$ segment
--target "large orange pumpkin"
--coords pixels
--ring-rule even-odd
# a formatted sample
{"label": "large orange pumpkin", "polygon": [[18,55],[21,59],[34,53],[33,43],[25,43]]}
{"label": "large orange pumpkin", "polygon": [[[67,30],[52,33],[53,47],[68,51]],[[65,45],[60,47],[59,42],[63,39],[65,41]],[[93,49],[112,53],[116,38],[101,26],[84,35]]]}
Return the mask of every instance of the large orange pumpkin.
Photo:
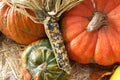
{"label": "large orange pumpkin", "polygon": [[63,17],[61,25],[62,27],[63,34],[70,58],[80,63],[86,64],[95,62],[101,65],[102,65],[106,66],[111,65],[117,62],[120,62],[120,0],[84,0],[84,1],[66,13]]}
{"label": "large orange pumpkin", "polygon": [[[15,41],[22,44],[28,44],[36,40],[38,40],[38,39],[46,36],[45,34],[43,25],[39,23],[34,23],[31,19],[17,11],[16,10],[14,5],[12,6],[7,5],[4,1],[0,1],[0,31],[5,35]],[[34,15],[32,11],[28,10],[27,11],[32,15]]]}

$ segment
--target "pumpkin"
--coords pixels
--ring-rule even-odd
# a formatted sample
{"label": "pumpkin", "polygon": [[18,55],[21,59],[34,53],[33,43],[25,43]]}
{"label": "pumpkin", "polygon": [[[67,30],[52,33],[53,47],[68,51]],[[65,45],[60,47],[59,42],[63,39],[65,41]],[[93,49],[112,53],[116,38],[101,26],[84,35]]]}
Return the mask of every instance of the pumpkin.
{"label": "pumpkin", "polygon": [[[39,39],[40,38],[46,37],[44,29],[43,24],[39,23],[35,23],[28,17],[22,14],[15,9],[17,7],[13,5],[11,6],[7,4],[3,1],[0,1],[0,31],[5,35],[11,39],[17,42],[17,43],[24,44],[28,44]],[[31,10],[27,9],[27,12],[31,14],[31,15],[35,15],[34,14]]]}
{"label": "pumpkin", "polygon": [[55,58],[54,53],[48,39],[43,39],[38,41],[37,41],[31,44],[27,47],[23,53],[22,58],[22,63],[23,75],[25,80],[66,80],[68,76],[68,74],[66,72],[59,68],[58,64],[57,63]]}
{"label": "pumpkin", "polygon": [[65,43],[67,47],[68,53],[71,59],[83,64],[96,63],[100,64],[98,65],[108,66],[120,61],[120,0],[85,0],[73,8],[69,11],[64,14],[62,18],[61,23],[62,32],[64,37]]}

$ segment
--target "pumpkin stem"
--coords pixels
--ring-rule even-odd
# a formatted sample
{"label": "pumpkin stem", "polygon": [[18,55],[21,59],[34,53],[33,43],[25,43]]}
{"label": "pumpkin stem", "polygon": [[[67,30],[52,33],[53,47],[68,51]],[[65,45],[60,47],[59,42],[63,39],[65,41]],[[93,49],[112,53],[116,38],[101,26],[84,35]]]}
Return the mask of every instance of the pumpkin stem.
{"label": "pumpkin stem", "polygon": [[88,32],[92,32],[99,29],[103,26],[107,25],[108,21],[107,23],[107,18],[106,14],[104,14],[100,12],[95,12],[95,13],[92,19],[89,24],[88,23],[87,30]]}

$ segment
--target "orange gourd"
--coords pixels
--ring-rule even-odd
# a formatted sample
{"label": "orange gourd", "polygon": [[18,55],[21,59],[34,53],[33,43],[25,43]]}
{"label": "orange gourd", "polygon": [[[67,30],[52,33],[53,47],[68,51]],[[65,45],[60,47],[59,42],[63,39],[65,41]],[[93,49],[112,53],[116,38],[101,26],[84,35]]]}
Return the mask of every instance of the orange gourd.
{"label": "orange gourd", "polygon": [[75,7],[70,10],[71,11],[66,12],[62,19],[61,26],[63,34],[67,48],[69,55],[71,59],[84,64],[93,63],[95,62],[101,65],[108,66],[120,61],[120,0],[93,0],[93,3],[92,0],[84,0],[84,1]]}
{"label": "orange gourd", "polygon": [[[17,6],[12,5],[14,6],[10,6],[3,1],[0,1],[0,31],[5,35],[15,41],[22,44],[28,44],[34,41],[38,40],[38,39],[46,36],[45,33],[43,25],[39,23],[34,23],[31,19],[17,11],[15,8]],[[34,15],[32,11],[28,10],[27,11],[32,15]]]}

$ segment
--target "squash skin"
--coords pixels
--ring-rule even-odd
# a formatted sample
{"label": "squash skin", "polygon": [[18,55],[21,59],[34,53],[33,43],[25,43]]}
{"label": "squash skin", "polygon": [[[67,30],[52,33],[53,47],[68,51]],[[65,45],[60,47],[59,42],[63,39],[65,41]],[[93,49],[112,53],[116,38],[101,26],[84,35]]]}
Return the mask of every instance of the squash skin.
{"label": "squash skin", "polygon": [[107,66],[111,65],[117,62],[120,62],[120,36],[119,38],[120,32],[120,26],[119,28],[120,18],[119,14],[120,8],[120,1],[118,0],[105,1],[103,0],[94,0],[96,5],[96,9],[97,11],[107,15],[107,19],[108,23],[107,25],[103,26],[98,30],[91,32],[89,32],[86,30],[87,26],[91,20],[91,19],[94,14],[95,10],[93,7],[91,0],[86,0],[84,1],[64,14],[62,19],[61,22],[61,26],[65,42],[65,43],[67,47],[68,53],[71,59],[83,64],[96,63],[100,65]]}
{"label": "squash skin", "polygon": [[[46,36],[44,29],[43,24],[38,23],[34,23],[31,19],[26,16],[15,10],[15,6],[14,5],[11,7],[7,5],[4,1],[0,1],[0,30],[4,35],[18,43],[23,44],[29,44],[34,41],[38,40],[38,39],[46,37]],[[32,11],[28,10],[27,11],[32,15],[34,15]]]}
{"label": "squash skin", "polygon": [[48,39],[44,39],[42,40],[41,40],[34,42],[27,47],[23,53],[22,58],[22,63],[23,75],[25,80],[32,80],[30,79],[39,80],[66,80],[68,76],[68,74],[66,72],[59,68],[55,58],[54,54],[52,50],[52,48],[50,44]]}
{"label": "squash skin", "polygon": [[113,73],[110,78],[110,80],[120,80],[120,66],[118,66]]}

